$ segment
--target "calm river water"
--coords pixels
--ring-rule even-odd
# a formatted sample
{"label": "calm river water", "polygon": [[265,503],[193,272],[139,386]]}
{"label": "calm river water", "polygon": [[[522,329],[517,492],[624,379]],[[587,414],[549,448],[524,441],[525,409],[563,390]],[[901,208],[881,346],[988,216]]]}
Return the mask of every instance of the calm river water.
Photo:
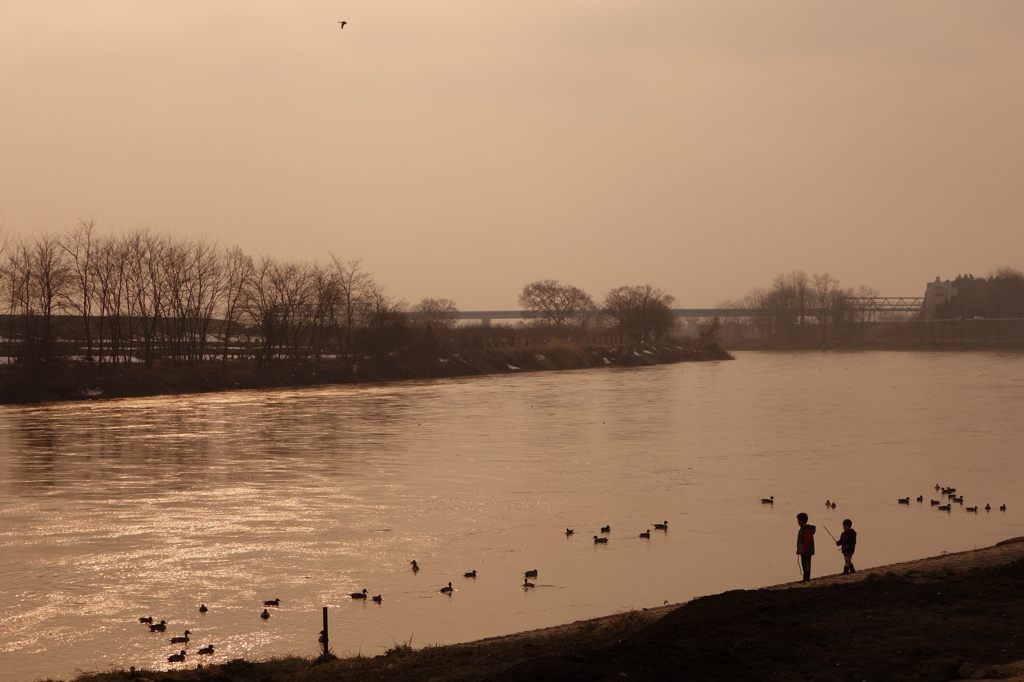
{"label": "calm river water", "polygon": [[[330,607],[331,646],[338,655],[377,655],[398,643],[451,643],[563,623],[738,588],[751,588],[798,579],[795,514],[806,510],[818,528],[814,575],[841,572],[842,560],[829,539],[849,516],[860,534],[856,564],[865,567],[978,547],[1023,534],[1024,355],[994,353],[743,353],[730,362],[519,375],[364,387],[336,387],[0,408],[0,665],[4,679],[22,681],[130,666],[167,669],[171,636],[192,630],[187,667],[199,662],[196,649],[214,643],[213,661],[317,653],[323,606]],[[936,484],[958,487],[967,506],[992,504],[992,512],[936,511]],[[137,618],[151,615],[170,624],[165,634],[152,634]],[[642,540],[638,534],[667,519],[669,529]],[[353,601],[348,594],[365,589],[383,602]],[[282,604],[261,621],[262,601],[277,598]],[[534,589],[522,589],[524,570],[538,569]],[[606,546],[591,541],[603,525],[611,525]],[[451,581],[452,595],[438,592]]]}

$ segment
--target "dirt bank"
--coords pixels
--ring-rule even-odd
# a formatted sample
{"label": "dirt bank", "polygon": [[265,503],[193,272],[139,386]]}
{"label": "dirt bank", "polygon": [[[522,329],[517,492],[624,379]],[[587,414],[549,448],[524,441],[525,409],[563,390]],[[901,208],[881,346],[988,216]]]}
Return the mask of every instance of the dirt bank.
{"label": "dirt bank", "polygon": [[261,663],[234,661],[221,666],[157,673],[118,672],[79,677],[77,682],[108,682],[131,679],[249,682],[356,680],[436,681],[489,680],[496,682],[527,680],[775,680],[802,681],[905,680],[941,682],[964,679],[1009,678],[1024,665],[1024,631],[1024,537],[993,547],[860,571],[852,576],[833,576],[757,590],[737,590],[693,600],[681,606],[668,606],[476,642],[414,651],[401,645],[379,657],[321,661],[293,658]]}
{"label": "dirt bank", "polygon": [[139,365],[94,365],[70,363],[34,372],[18,367],[0,367],[0,403],[16,403],[133,397],[232,390],[393,381],[571,369],[632,367],[683,362],[732,359],[730,355],[716,346],[697,348],[665,343],[630,346],[587,346],[565,343],[508,348],[467,347],[455,352],[450,351],[389,356],[385,359],[362,357],[357,359],[292,362],[279,361],[262,367],[251,361],[214,362],[180,366],[162,365],[149,368]]}

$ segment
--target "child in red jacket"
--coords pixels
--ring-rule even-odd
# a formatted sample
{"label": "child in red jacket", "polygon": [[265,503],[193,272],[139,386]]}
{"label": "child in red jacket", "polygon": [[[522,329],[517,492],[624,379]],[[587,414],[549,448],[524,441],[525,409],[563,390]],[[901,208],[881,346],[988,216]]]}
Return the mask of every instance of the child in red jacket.
{"label": "child in red jacket", "polygon": [[806,582],[810,580],[811,562],[811,558],[814,553],[814,534],[816,530],[815,526],[808,523],[808,515],[805,513],[799,513],[796,518],[800,527],[797,539],[797,553],[800,557],[801,564],[803,575],[802,581]]}

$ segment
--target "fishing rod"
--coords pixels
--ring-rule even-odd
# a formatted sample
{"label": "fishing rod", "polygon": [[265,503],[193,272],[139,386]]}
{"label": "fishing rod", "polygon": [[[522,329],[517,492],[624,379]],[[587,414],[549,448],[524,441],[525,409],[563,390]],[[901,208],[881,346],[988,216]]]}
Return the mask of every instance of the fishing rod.
{"label": "fishing rod", "polygon": [[[838,544],[839,542],[835,537],[823,523],[822,525],[828,533],[833,540],[834,541]],[[842,551],[842,547],[838,548],[838,551]]]}

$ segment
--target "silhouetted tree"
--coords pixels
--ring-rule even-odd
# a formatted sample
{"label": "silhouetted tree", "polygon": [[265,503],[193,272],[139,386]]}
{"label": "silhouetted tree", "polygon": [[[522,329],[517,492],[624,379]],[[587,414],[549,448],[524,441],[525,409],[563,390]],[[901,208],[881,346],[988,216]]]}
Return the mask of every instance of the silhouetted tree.
{"label": "silhouetted tree", "polygon": [[459,311],[454,301],[447,299],[424,298],[412,307],[412,312],[417,314],[412,317],[414,325],[420,327],[428,327],[435,331],[442,330],[448,331],[454,328],[458,321],[457,315]]}
{"label": "silhouetted tree", "polygon": [[344,262],[332,254],[332,263],[336,273],[336,279],[339,290],[339,311],[337,317],[339,342],[342,357],[351,354],[354,333],[358,325],[362,323],[361,316],[366,311],[368,293],[373,285],[372,277],[362,269],[361,260],[351,260]]}
{"label": "silhouetted tree", "polygon": [[658,339],[667,334],[674,326],[674,319],[671,309],[674,302],[674,297],[650,285],[622,286],[609,291],[602,306],[602,311],[610,320],[620,340],[629,338],[637,342],[645,342]]}
{"label": "silhouetted tree", "polygon": [[565,327],[571,324],[584,325],[587,319],[582,314],[595,309],[595,304],[589,294],[574,286],[560,284],[557,280],[539,280],[524,286],[519,296],[519,302],[524,312],[524,317],[545,321],[557,327]]}
{"label": "silhouetted tree", "polygon": [[67,300],[67,308],[77,313],[81,321],[84,346],[84,356],[87,362],[93,362],[93,322],[95,315],[96,264],[99,247],[99,240],[95,234],[95,224],[93,220],[81,221],[58,241],[66,256],[71,279]]}

